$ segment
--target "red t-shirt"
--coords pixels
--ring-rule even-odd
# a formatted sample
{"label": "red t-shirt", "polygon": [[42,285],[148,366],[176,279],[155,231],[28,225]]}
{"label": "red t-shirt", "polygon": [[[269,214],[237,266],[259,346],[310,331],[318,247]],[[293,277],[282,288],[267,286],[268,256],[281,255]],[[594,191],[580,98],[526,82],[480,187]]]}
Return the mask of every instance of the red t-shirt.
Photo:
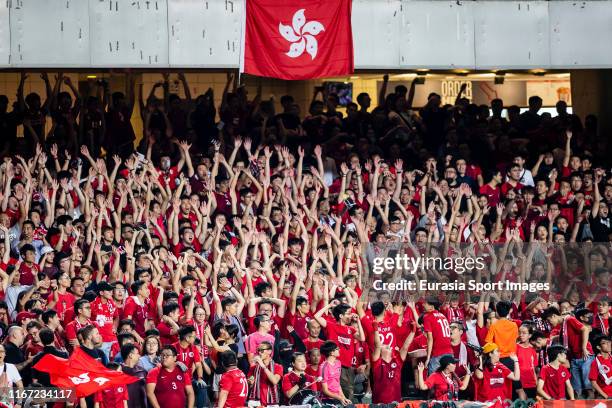
{"label": "red t-shirt", "polygon": [[172,327],[171,327],[165,322],[161,322],[157,325],[157,329],[160,334],[160,340],[163,346],[171,344],[178,342],[178,334],[171,334]]}
{"label": "red t-shirt", "polygon": [[118,386],[105,389],[101,391],[96,392],[94,401],[100,404],[100,408],[124,408],[124,401],[128,400],[128,395],[127,386]]}
{"label": "red t-shirt", "polygon": [[219,385],[220,390],[224,390],[228,392],[228,395],[224,407],[229,408],[240,408],[246,406],[246,402],[248,394],[248,383],[243,372],[236,368],[234,368],[222,374]]}
{"label": "red t-shirt", "polygon": [[149,384],[155,383],[156,385],[154,393],[159,403],[160,407],[184,407],[186,403],[186,395],[185,390],[187,386],[191,386],[191,377],[189,373],[183,371],[177,366],[171,371],[161,367],[155,367],[148,373],[146,383]]}
{"label": "red t-shirt", "polygon": [[535,366],[538,366],[538,355],[536,351],[533,347],[524,347],[520,345],[517,345],[516,355],[519,361],[520,373],[520,379],[523,389],[536,388]]}
{"label": "red t-shirt", "polygon": [[[560,326],[560,337],[565,345],[567,342],[568,354],[568,358],[575,359],[583,358],[582,345],[582,329],[584,326],[579,320],[572,316],[568,316]],[[587,348],[592,354],[592,348],[587,342]]]}
{"label": "red t-shirt", "polygon": [[612,377],[612,356],[605,359],[601,356],[597,356],[594,360],[591,365],[589,375],[589,380],[596,381],[599,386],[608,396],[609,399],[612,394],[612,384],[606,384],[606,382],[603,373],[608,378]]}
{"label": "red t-shirt", "polygon": [[195,345],[189,345],[185,348],[181,347],[180,342],[175,342],[177,343],[172,344],[175,348],[177,352],[177,361],[185,364],[189,368],[189,372],[192,372],[195,363],[201,362],[200,352]]}
{"label": "red t-shirt", "polygon": [[479,188],[479,193],[487,196],[489,206],[493,206],[497,205],[500,201],[500,193],[501,191],[499,187],[494,188],[487,184],[484,185]]}
{"label": "red t-shirt", "polygon": [[37,264],[33,263],[32,266],[27,266],[25,262],[20,264],[19,273],[19,281],[21,285],[25,285],[29,286],[34,284],[35,276],[39,273],[39,268]]}
{"label": "red t-shirt", "polygon": [[[454,395],[458,392],[459,385],[456,378],[449,378],[440,372],[435,372],[425,380],[425,383],[428,387],[430,391],[433,395],[432,399],[439,401],[448,401],[454,399]],[[448,397],[450,393],[451,398]]]}
{"label": "red t-shirt", "polygon": [[370,350],[374,350],[375,340],[374,335],[378,328],[378,335],[382,345],[390,346],[393,350],[397,344],[397,337],[396,332],[398,316],[397,314],[392,314],[391,317],[380,322],[375,321],[373,317],[365,316],[361,319],[362,324]]}
{"label": "red t-shirt", "polygon": [[77,334],[80,329],[87,326],[96,324],[89,320],[84,324],[82,324],[77,320],[76,319],[66,325],[65,332],[66,339],[69,341],[78,339],[77,338]]}
{"label": "red t-shirt", "polygon": [[144,336],[145,330],[145,322],[150,319],[153,319],[155,312],[152,303],[149,298],[144,304],[138,304],[135,296],[130,296],[127,300],[124,307],[123,314],[124,319],[130,316],[135,325],[135,330],[140,336]]}
{"label": "red t-shirt", "polygon": [[387,362],[380,358],[376,361],[372,361],[372,403],[388,404],[396,401],[401,403],[401,374],[403,362],[398,354],[395,354],[391,360]]}
{"label": "red t-shirt", "polygon": [[434,310],[425,314],[423,318],[423,328],[426,333],[431,333],[433,338],[433,346],[431,354],[431,357],[435,357],[446,354],[452,354],[453,352],[451,345],[450,334],[450,327],[448,321],[444,315],[439,312]]}
{"label": "red t-shirt", "polygon": [[92,319],[95,321],[104,342],[109,342],[116,341],[116,336],[114,332],[114,320],[118,318],[119,314],[114,302],[110,301],[103,303],[102,299],[98,297],[91,303]]}
{"label": "red t-shirt", "polygon": [[[68,309],[73,307],[75,300],[76,302],[76,297],[71,293],[67,292],[63,294],[58,293],[58,300],[56,304],[53,308],[57,313],[61,321],[63,321],[65,317],[65,311]],[[54,301],[54,295],[52,292],[47,299],[48,303]]]}
{"label": "red t-shirt", "polygon": [[567,368],[563,365],[560,365],[558,369],[553,368],[549,363],[540,370],[540,377],[544,382],[543,390],[554,399],[565,399],[566,389],[566,381],[570,379],[571,375]]}
{"label": "red t-shirt", "polygon": [[511,395],[507,395],[508,387],[506,387],[506,381],[511,372],[506,366],[499,362],[495,364],[492,370],[485,368],[483,372],[484,377],[480,385],[480,391],[479,393],[480,401],[491,401],[497,399],[501,401],[511,398]]}
{"label": "red t-shirt", "polygon": [[313,315],[309,312],[306,316],[302,317],[297,311],[296,314],[288,314],[286,318],[289,325],[293,326],[297,335],[303,340],[308,337],[307,322],[313,319]]}
{"label": "red t-shirt", "polygon": [[354,337],[355,329],[349,326],[341,325],[336,322],[336,321],[328,319],[326,329],[328,340],[334,341],[338,345],[340,352],[339,359],[343,367],[351,367],[354,353],[354,347],[355,339]]}
{"label": "red t-shirt", "polygon": [[324,341],[320,339],[313,340],[307,339],[302,340],[305,346],[307,351],[309,351],[313,349],[319,349],[324,342]]}

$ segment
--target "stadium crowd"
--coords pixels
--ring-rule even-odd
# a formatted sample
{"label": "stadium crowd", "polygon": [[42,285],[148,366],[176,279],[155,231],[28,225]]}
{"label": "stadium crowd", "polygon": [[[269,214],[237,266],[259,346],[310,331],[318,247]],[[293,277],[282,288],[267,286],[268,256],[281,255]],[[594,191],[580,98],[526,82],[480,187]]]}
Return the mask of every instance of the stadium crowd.
{"label": "stadium crowd", "polygon": [[[577,118],[560,100],[555,117],[539,113],[543,100],[533,95],[526,113],[497,99],[488,106],[476,106],[460,94],[454,105],[442,106],[440,95],[430,94],[426,106],[413,107],[416,83],[389,90],[385,75],[378,106],[372,108],[370,95],[362,93],[340,113],[338,96],[317,89],[306,115],[289,95],[280,98],[281,112],[276,112],[274,100],[252,99],[230,74],[219,107],[215,106],[212,89],[192,99],[185,75],[179,74],[185,97],[170,93],[167,73],[146,98],[129,73],[126,92],[111,92],[106,81],[90,82],[89,94],[81,96],[71,81],[59,72],[52,82],[45,73],[46,97],[22,92],[27,76],[23,73],[14,106],[0,94],[0,139],[3,161],[0,167],[0,325],[0,387],[51,386],[49,375],[32,367],[46,354],[67,358],[77,347],[109,367],[139,378],[134,384],[106,389],[80,401],[81,407],[241,407],[252,401],[267,405],[294,405],[317,401],[342,406],[365,401],[387,405],[407,398],[449,402],[465,400],[508,406],[508,400],[607,398],[612,396],[610,253],[612,189],[608,135],[598,134],[597,117]],[[447,255],[487,253],[490,261],[477,279],[491,282],[511,275],[518,282],[556,281],[557,289],[548,293],[483,292],[468,296],[458,292],[443,299],[426,293],[400,295],[371,289],[370,257],[397,244],[411,254]],[[135,103],[139,103],[144,134],[137,137],[131,122]],[[418,271],[438,281],[450,281],[453,271]],[[6,406],[22,407],[23,401],[4,399]]]}

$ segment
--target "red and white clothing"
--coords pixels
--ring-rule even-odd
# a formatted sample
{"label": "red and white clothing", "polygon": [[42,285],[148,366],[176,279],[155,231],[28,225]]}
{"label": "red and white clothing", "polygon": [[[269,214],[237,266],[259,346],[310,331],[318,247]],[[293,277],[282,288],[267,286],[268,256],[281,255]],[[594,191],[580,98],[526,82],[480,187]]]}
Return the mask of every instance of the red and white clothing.
{"label": "red and white clothing", "polygon": [[179,341],[171,345],[176,349],[177,353],[177,361],[182,363],[189,368],[189,372],[192,372],[195,364],[201,362],[200,352],[195,345],[189,345],[183,349]]}
{"label": "red and white clothing", "polygon": [[355,329],[350,326],[342,325],[333,320],[329,319],[327,321],[326,331],[328,340],[334,341],[338,345],[340,352],[339,359],[343,367],[351,367],[354,354],[354,349],[355,337],[354,339]]}
{"label": "red and white clothing", "polygon": [[114,321],[118,318],[119,314],[118,310],[113,301],[104,300],[98,296],[91,304],[92,319],[95,321],[104,342],[109,342],[116,341]]}
{"label": "red and white clothing", "polygon": [[155,314],[155,308],[152,304],[151,300],[147,299],[143,304],[137,296],[130,296],[126,302],[123,311],[123,319],[130,317],[135,325],[135,330],[140,336],[144,336],[145,330],[145,325],[146,321],[154,318]]}
{"label": "red and white clothing", "polygon": [[486,367],[483,369],[483,377],[479,390],[479,401],[492,401],[496,400],[500,402],[505,400],[511,398],[511,387],[506,386],[507,377],[512,373],[506,366],[499,362],[493,366],[492,370]]}
{"label": "red and white clothing", "polygon": [[436,371],[425,380],[425,383],[429,389],[433,400],[440,401],[445,401],[456,400],[459,392],[459,383],[457,375],[451,372],[449,376],[441,372]]}
{"label": "red and white clothing", "polygon": [[589,380],[596,381],[599,386],[608,396],[609,399],[612,394],[612,356],[608,356],[607,359],[600,355],[597,355],[591,365],[589,375]]}
{"label": "red and white clothing", "polygon": [[[579,320],[572,316],[569,316],[564,319],[561,325],[559,335],[562,340],[563,344],[568,350],[568,358],[575,359],[583,358],[582,343],[582,329],[584,326]],[[591,344],[587,343],[587,350],[592,354]]]}

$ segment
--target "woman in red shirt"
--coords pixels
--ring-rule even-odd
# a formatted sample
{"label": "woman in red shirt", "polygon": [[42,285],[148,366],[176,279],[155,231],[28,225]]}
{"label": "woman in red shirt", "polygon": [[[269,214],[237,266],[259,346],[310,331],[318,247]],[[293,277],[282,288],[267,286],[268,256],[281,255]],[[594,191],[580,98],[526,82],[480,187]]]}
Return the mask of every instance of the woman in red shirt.
{"label": "woman in red shirt", "polygon": [[420,390],[430,390],[430,399],[438,401],[457,401],[459,396],[459,391],[465,391],[469,384],[470,375],[469,370],[461,381],[455,373],[458,361],[452,356],[443,356],[440,360],[440,367],[424,381],[423,374],[425,367],[422,361],[418,366],[417,384]]}
{"label": "woman in red shirt", "polygon": [[533,332],[533,326],[524,324],[519,327],[519,341],[517,345],[517,356],[520,368],[521,384],[521,388],[517,390],[520,399],[525,400],[528,398],[535,399],[537,394],[536,388],[537,382],[535,367],[538,366],[538,354],[531,344],[531,335]]}
{"label": "woman in red shirt", "polygon": [[512,399],[512,384],[506,380],[520,381],[520,367],[515,353],[509,356],[514,362],[514,373],[500,362],[500,357],[498,347],[495,343],[487,343],[483,348],[483,355],[481,355],[481,362],[475,371],[476,378],[481,381],[477,400],[484,402],[495,401],[495,405],[505,407],[510,405],[506,401]]}

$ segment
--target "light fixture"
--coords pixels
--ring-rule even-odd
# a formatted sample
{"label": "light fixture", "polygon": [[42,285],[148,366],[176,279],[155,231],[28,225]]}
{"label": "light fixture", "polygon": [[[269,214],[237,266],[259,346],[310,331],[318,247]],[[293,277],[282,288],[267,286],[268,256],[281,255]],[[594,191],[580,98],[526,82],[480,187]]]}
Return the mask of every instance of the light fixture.
{"label": "light fixture", "polygon": [[97,77],[97,75],[87,75],[86,78],[89,79],[96,79]]}
{"label": "light fixture", "polygon": [[545,75],[547,71],[544,69],[535,69],[531,70],[532,75],[543,76]]}

